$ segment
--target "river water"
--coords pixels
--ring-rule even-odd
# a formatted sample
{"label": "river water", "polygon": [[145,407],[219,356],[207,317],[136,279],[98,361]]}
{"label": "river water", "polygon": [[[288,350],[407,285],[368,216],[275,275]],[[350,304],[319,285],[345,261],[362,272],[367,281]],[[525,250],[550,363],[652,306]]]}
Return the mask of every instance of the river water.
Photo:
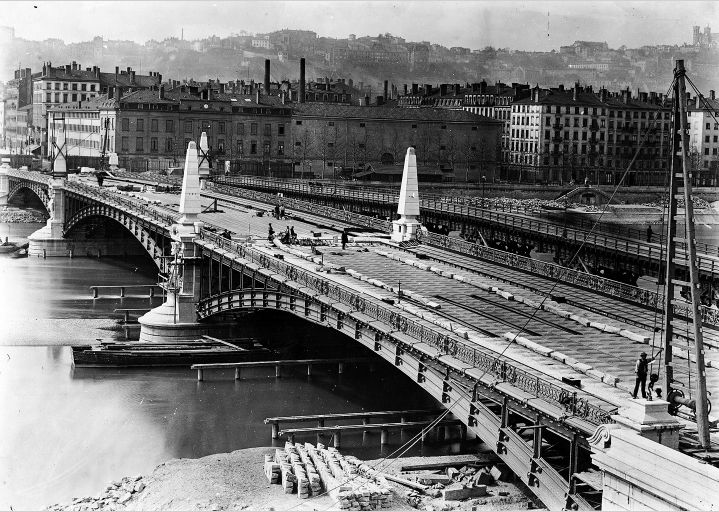
{"label": "river water", "polygon": [[[157,465],[172,458],[192,458],[249,447],[271,445],[270,428],[262,422],[267,416],[433,407],[433,401],[406,378],[384,365],[371,374],[351,370],[341,376],[317,368],[312,378],[302,375],[304,369],[275,380],[272,369],[243,373],[243,380],[235,382],[230,374],[216,373],[200,384],[190,369],[73,369],[69,345],[104,339],[124,339],[128,333],[117,325],[116,307],[144,308],[160,304],[145,298],[91,299],[89,285],[154,283],[157,277],[151,264],[141,261],[79,259],[13,259],[0,254],[0,488],[0,509],[37,509],[78,496],[98,494],[112,479],[148,473]],[[363,438],[360,432],[357,436],[343,436],[343,451],[374,458],[381,454],[377,434]],[[18,241],[42,226],[37,224],[0,224],[0,236]],[[457,444],[414,449],[410,454],[455,452]],[[392,433],[389,452],[409,438]]]}

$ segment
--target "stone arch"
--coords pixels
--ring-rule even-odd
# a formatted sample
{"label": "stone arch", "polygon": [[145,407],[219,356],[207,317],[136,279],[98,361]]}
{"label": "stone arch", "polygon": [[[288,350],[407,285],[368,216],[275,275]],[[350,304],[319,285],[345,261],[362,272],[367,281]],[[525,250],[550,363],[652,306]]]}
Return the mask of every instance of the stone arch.
{"label": "stone arch", "polygon": [[160,272],[165,272],[165,263],[163,250],[152,237],[150,232],[146,227],[144,222],[138,222],[137,218],[112,206],[99,203],[87,206],[75,212],[73,216],[65,222],[63,236],[67,236],[71,230],[86,219],[93,217],[104,217],[115,221],[127,229],[140,243],[148,254],[154,261]]}
{"label": "stone arch", "polygon": [[18,181],[12,180],[7,199],[9,201],[23,189],[31,191],[44,205],[49,216],[53,213],[50,210],[50,198],[46,187],[39,183],[34,182]]}
{"label": "stone arch", "polygon": [[598,188],[592,187],[578,187],[563,194],[555,200],[559,202],[573,200],[579,198],[581,203],[594,205],[599,204],[609,204],[611,197],[611,195]]}

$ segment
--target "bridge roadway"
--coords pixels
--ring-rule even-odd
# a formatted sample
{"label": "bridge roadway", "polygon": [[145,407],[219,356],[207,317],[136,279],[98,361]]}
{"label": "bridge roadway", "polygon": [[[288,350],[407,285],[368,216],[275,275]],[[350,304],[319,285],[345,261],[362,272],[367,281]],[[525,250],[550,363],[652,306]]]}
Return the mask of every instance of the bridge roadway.
{"label": "bridge roadway", "polygon": [[[421,216],[448,225],[455,230],[477,226],[487,235],[488,231],[499,233],[506,239],[525,238],[558,249],[563,258],[573,255],[577,247],[583,246],[581,254],[587,264],[616,267],[620,257],[622,263],[618,268],[626,268],[645,275],[657,275],[663,263],[664,252],[658,238],[656,242],[650,243],[644,240],[586,229],[529,216],[525,212],[501,211],[480,208],[474,205],[455,202],[439,197],[421,198]],[[288,197],[298,197],[327,204],[364,205],[386,216],[392,216],[398,195],[385,192],[367,191],[340,186],[324,187],[298,180],[281,180],[244,176],[232,178],[222,178],[219,182],[257,190],[282,193]],[[706,244],[697,244],[698,266],[704,279],[719,277],[719,247]],[[678,243],[677,261],[680,273],[686,265],[686,253],[683,243]]]}
{"label": "bridge roadway", "polygon": [[[366,240],[346,251],[338,250],[339,236],[343,228],[356,229],[352,223],[288,209],[288,218],[279,220],[272,217],[273,204],[207,189],[203,194],[203,208],[210,208],[215,197],[221,212],[199,214],[203,222],[232,231],[235,239],[253,238],[255,246],[278,250],[267,241],[268,223],[278,234],[293,226],[300,239],[324,240],[329,246],[318,246],[320,262],[346,267],[393,286],[400,282],[400,289],[408,289],[442,307],[430,310],[432,314],[493,339],[496,348],[506,345],[505,333],[512,332],[595,369],[601,373],[582,374],[582,378],[601,382],[603,373],[618,379],[607,398],[614,396],[620,401],[633,389],[634,378],[633,367],[639,351],[651,353],[652,343],[657,350],[662,344],[661,338],[652,334],[654,325],[660,325],[661,317],[645,307],[559,283],[550,278],[535,276],[444,250],[423,246],[406,250],[373,233],[356,232],[358,240]],[[508,300],[495,293],[479,288],[478,284],[496,288],[540,304],[549,294],[566,296],[567,302],[559,307],[580,317],[630,331],[650,342],[644,346],[634,340],[600,330],[514,300]],[[676,378],[681,383],[689,385],[687,353],[693,353],[693,345],[680,337],[674,348]],[[178,195],[147,191],[129,194],[154,202],[162,214],[171,215],[176,212]],[[387,292],[347,275],[329,274],[327,277],[349,286],[360,287],[362,292],[386,298]],[[706,329],[707,360],[719,367],[719,329]],[[432,258],[431,266],[444,270],[445,276],[415,267],[396,259],[422,262],[415,257],[417,252],[429,254]],[[707,368],[708,390],[719,393],[719,369]],[[283,247],[285,260],[300,266],[316,266],[290,253]],[[454,273],[474,279],[474,285],[446,277]],[[685,322],[677,321],[675,328],[678,334],[686,333],[691,338]],[[312,256],[309,246],[289,246],[292,251],[302,250],[306,257]],[[405,296],[403,300],[408,300],[419,308],[426,306]],[[387,251],[397,259],[379,255]],[[555,365],[545,357],[544,364]],[[513,345],[510,353],[521,349]],[[568,368],[576,375],[576,369],[564,364]],[[92,186],[94,181],[84,180]]]}
{"label": "bridge roadway", "polygon": [[[204,199],[220,197],[220,212],[200,214],[200,219],[221,229],[229,229],[240,237],[253,236],[253,244],[231,242],[205,229],[193,243],[201,248],[202,260],[190,260],[189,265],[201,265],[204,292],[197,308],[199,319],[238,309],[278,308],[347,334],[397,368],[442,403],[482,439],[489,443],[522,481],[532,489],[548,508],[597,508],[596,494],[584,493],[574,476],[592,470],[589,439],[617,408],[632,406],[627,386],[632,380],[630,369],[637,352],[647,347],[634,343],[647,335],[637,328],[570,305],[544,303],[544,309],[533,311],[544,297],[483,274],[485,262],[474,272],[445,264],[426,266],[397,245],[388,242],[385,234],[361,232],[344,251],[334,242],[338,230],[350,224],[342,213],[323,209],[284,220],[271,220],[277,232],[291,224],[302,240],[322,230],[319,254],[302,245],[284,246],[266,239],[268,217],[257,217],[258,211],[269,211],[273,204],[209,189]],[[70,186],[74,193],[104,200],[110,208],[93,207],[98,216],[120,206],[152,223],[156,233],[167,231],[172,218],[177,216],[178,195],[147,193],[122,194],[98,190],[91,182]],[[710,390],[717,389],[716,369],[708,368]],[[581,388],[562,382],[566,379],[581,379]],[[688,422],[683,439],[691,438],[692,423]],[[401,290],[393,285],[398,276],[402,281]]]}

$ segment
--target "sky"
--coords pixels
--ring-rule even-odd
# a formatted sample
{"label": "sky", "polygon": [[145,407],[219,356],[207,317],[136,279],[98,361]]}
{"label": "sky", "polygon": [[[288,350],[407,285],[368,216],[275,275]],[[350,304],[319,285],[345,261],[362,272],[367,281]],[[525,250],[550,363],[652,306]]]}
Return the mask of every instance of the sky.
{"label": "sky", "polygon": [[710,26],[719,34],[719,2],[669,1],[455,1],[451,0],[313,1],[243,1],[223,2],[207,1],[69,1],[3,1],[0,5],[0,25],[13,26],[17,37],[34,40],[56,37],[71,42],[88,40],[98,34],[108,39],[128,39],[142,43],[150,39],[160,40],[173,36],[180,37],[183,30],[185,39],[197,39],[212,35],[225,36],[245,30],[253,34],[288,28],[313,30],[322,36],[345,38],[351,33],[362,36],[389,32],[412,41],[427,40],[449,46],[462,46],[474,49],[489,46],[526,50],[551,50],[578,40],[606,41],[613,49],[621,46],[636,47],[647,44],[680,44],[691,41],[693,25]]}

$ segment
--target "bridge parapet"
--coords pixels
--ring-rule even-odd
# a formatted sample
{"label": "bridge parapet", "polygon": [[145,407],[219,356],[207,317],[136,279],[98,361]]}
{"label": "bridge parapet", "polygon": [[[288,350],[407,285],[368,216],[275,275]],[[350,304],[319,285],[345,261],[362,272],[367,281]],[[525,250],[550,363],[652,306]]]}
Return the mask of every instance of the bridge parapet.
{"label": "bridge parapet", "polygon": [[[213,233],[202,230],[197,243],[233,254],[268,271],[285,277],[303,287],[307,287],[372,319],[377,320],[417,342],[429,345],[442,354],[450,356],[479,370],[497,383],[506,383],[547,402],[574,416],[596,425],[611,422],[611,415],[616,413],[615,406],[570,387],[559,385],[506,360],[500,360],[496,355],[459,338],[468,332],[448,334],[427,326],[410,318],[400,310],[387,307],[348,288],[246,245],[225,239]],[[198,315],[202,318],[210,315],[212,303],[223,303],[223,297],[205,297],[198,306]]]}

